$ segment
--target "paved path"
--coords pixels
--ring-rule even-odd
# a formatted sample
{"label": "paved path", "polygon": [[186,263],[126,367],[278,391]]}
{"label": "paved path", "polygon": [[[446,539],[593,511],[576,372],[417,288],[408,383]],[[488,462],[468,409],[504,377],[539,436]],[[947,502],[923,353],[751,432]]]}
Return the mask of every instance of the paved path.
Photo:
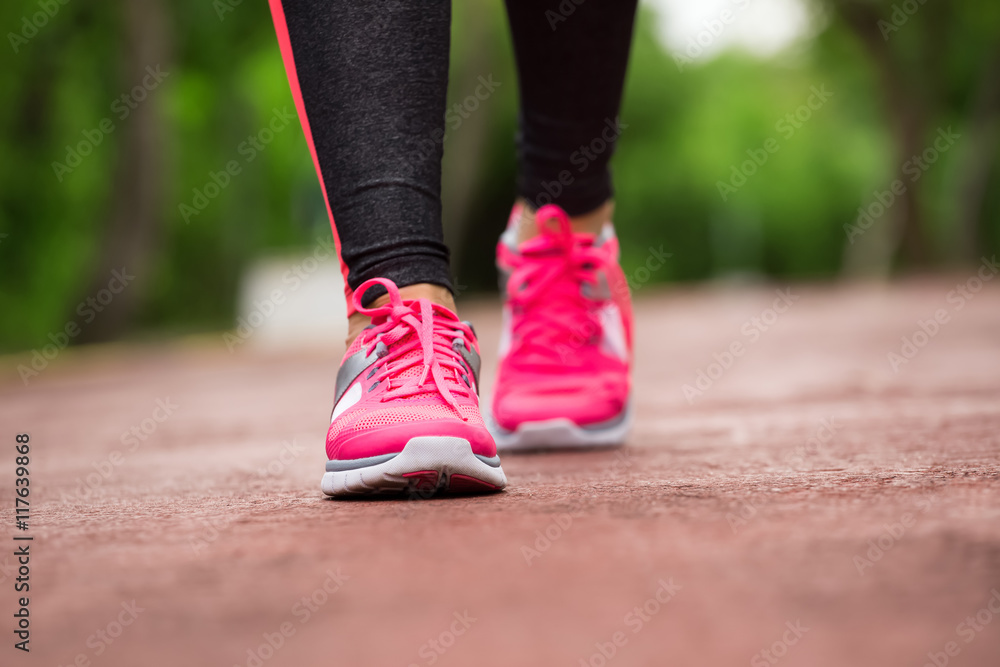
{"label": "paved path", "polygon": [[[0,491],[4,543],[11,537],[13,433],[29,430],[32,440],[32,652],[26,661],[5,629],[2,665],[290,665],[693,665],[877,666],[947,664],[963,667],[1000,665],[1000,612],[1000,567],[1000,280],[966,300],[947,293],[973,274],[887,286],[793,287],[787,312],[773,314],[774,288],[641,291],[637,303],[637,429],[624,450],[505,457],[510,490],[497,496],[425,501],[326,501],[318,490],[338,350],[271,357],[245,350],[230,355],[217,337],[165,346],[102,347],[65,354],[26,387],[10,373],[0,378],[0,420],[6,440]],[[895,373],[886,358],[941,308],[948,319]],[[499,323],[492,303],[476,303],[463,312],[475,319],[489,363]],[[13,556],[0,556],[3,626],[11,626]],[[682,386],[695,385],[702,370],[701,394],[688,401]],[[725,352],[738,341],[742,354],[729,362]]]}

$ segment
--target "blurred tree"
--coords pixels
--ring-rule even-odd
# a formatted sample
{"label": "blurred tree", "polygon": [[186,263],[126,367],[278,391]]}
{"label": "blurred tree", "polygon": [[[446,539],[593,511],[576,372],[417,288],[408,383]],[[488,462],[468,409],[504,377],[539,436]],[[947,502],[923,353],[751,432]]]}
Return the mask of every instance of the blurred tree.
{"label": "blurred tree", "polygon": [[[939,128],[956,125],[963,136],[961,153],[964,157],[958,172],[963,185],[953,191],[954,201],[943,208],[957,217],[957,224],[947,225],[928,220],[934,214],[925,191],[928,180],[913,181],[889,212],[899,240],[892,253],[908,265],[925,265],[932,259],[929,246],[946,248],[935,259],[947,259],[959,253],[966,260],[976,257],[985,234],[985,190],[998,153],[997,120],[1000,115],[1000,8],[994,3],[962,3],[880,0],[828,0],[840,22],[861,41],[877,74],[885,121],[894,145],[895,164],[898,169],[930,147]],[[945,229],[955,235],[954,243],[928,243],[930,228]],[[887,262],[889,256],[875,263]]]}
{"label": "blurred tree", "polygon": [[[80,325],[80,334],[65,341],[104,340],[141,331],[195,332],[231,326],[240,272],[259,254],[317,243],[331,235],[317,180],[297,121],[284,125],[260,151],[246,148],[277,117],[294,110],[266,4],[189,0],[51,4],[45,13],[36,0],[0,2],[0,24],[9,47],[0,60],[0,227],[0,350],[34,349],[63,339],[68,324]],[[761,275],[787,280],[835,277],[846,265],[884,273],[894,262],[908,268],[1000,250],[1000,174],[996,164],[1000,137],[1000,5],[986,0],[950,4],[915,0],[813,0],[830,18],[821,20],[819,34],[768,59],[733,51],[680,69],[655,35],[652,13],[641,11],[622,115],[626,125],[615,161],[619,228],[626,271],[632,276],[656,248],[673,255],[649,282]],[[483,75],[502,84],[449,134],[445,147],[444,212],[447,237],[455,248],[457,281],[471,290],[495,288],[492,250],[514,194],[513,139],[518,91],[502,4],[480,0],[455,6],[449,108],[467,99]],[[897,230],[883,223],[855,244],[843,232],[911,157],[930,146],[937,128],[951,125],[962,138],[891,210]],[[782,138],[781,150],[726,200],[716,186],[771,136]],[[775,124],[802,105],[812,86],[827,84],[836,95],[788,139],[777,132]],[[170,75],[123,117],[114,105],[159,64]],[[86,306],[122,265],[137,279],[99,313]],[[892,234],[885,252],[874,242],[883,228]],[[240,172],[229,179],[219,175],[235,160]]]}
{"label": "blurred tree", "polygon": [[162,238],[163,210],[166,170],[163,158],[166,132],[158,98],[152,88],[159,85],[163,65],[169,63],[170,24],[162,0],[134,0],[122,5],[123,16],[119,24],[123,34],[115,41],[121,45],[119,89],[126,91],[112,105],[123,125],[116,146],[114,172],[103,209],[109,211],[104,228],[97,231],[101,239],[91,278],[82,285],[86,288],[78,297],[84,299],[105,289],[114,270],[136,272],[136,278],[104,308],[99,318],[95,317],[91,325],[83,328],[77,342],[109,340],[121,336],[132,323],[135,312],[142,302],[150,274],[138,268],[151,265],[155,243]]}

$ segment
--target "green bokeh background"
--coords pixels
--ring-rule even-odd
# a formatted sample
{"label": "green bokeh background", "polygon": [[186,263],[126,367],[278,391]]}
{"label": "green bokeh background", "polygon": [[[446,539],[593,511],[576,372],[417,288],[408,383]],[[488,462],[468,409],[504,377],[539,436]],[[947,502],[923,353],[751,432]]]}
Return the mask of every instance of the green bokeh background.
{"label": "green bokeh background", "polygon": [[[990,1],[950,3],[927,1],[892,33],[883,29],[902,2],[811,2],[815,34],[766,59],[735,50],[681,67],[655,36],[656,17],[648,7],[640,15],[622,115],[625,128],[614,163],[623,264],[629,273],[646,261],[651,246],[673,255],[652,282],[728,279],[823,280],[949,270],[1000,250],[1000,5]],[[310,246],[329,232],[324,205],[301,129],[293,122],[250,163],[238,151],[241,142],[267,125],[275,109],[294,110],[266,3],[181,0],[100,3],[86,0],[9,0],[0,7],[0,61],[0,351],[25,350],[45,344],[71,320],[79,321],[76,306],[108,282],[110,267],[126,267],[136,282],[72,342],[169,335],[231,327],[241,272],[258,256]],[[451,99],[458,102],[474,91],[478,77],[490,75],[502,85],[445,142],[445,230],[453,247],[456,281],[468,292],[495,290],[491,253],[514,196],[513,139],[517,100],[516,78],[502,2],[471,0],[454,5]],[[896,203],[852,244],[844,230],[900,173],[905,157],[931,146],[939,128],[950,128],[962,137],[915,183],[907,185],[913,199]],[[185,222],[179,208],[234,158],[243,168],[202,211]],[[781,147],[724,202],[717,185],[771,137]],[[112,111],[114,101],[140,82],[147,64],[170,74],[123,120]],[[52,166],[109,117],[116,128],[60,180]],[[815,86],[834,93],[790,138],[777,131],[775,124],[804,104]],[[27,22],[47,9],[52,15],[28,38]]]}

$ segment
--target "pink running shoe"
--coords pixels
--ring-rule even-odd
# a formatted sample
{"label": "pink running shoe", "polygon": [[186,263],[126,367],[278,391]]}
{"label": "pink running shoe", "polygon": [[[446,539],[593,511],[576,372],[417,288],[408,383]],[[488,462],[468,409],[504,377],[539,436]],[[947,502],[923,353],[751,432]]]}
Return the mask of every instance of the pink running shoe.
{"label": "pink running shoe", "polygon": [[[392,281],[377,279],[366,281],[353,295],[357,310],[372,318],[372,322],[347,350],[337,376],[335,405],[326,441],[328,459],[321,489],[329,496],[412,491],[427,495],[439,490],[462,493],[492,492],[504,488],[506,482],[494,441],[480,416],[478,396],[479,354],[475,335],[470,324],[459,321],[454,313],[425,299],[404,301]],[[363,293],[377,283],[387,288],[391,301],[385,306],[367,309],[360,304]]]}
{"label": "pink running shoe", "polygon": [[499,367],[489,425],[500,450],[619,445],[625,441],[631,426],[630,393],[630,369],[632,353],[632,316],[628,285],[618,262],[619,248],[612,224],[606,223],[600,236],[572,232],[568,215],[558,207],[550,204],[537,211],[536,218],[541,235],[517,246],[517,228],[521,210],[516,206],[498,245],[497,262],[505,297]]}

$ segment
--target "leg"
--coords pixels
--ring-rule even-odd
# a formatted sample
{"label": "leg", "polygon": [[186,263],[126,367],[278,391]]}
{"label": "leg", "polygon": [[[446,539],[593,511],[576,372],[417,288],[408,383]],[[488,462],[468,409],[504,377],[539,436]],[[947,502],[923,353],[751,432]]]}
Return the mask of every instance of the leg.
{"label": "leg", "polygon": [[528,0],[506,0],[520,77],[521,108],[518,144],[520,201],[497,248],[505,301],[504,329],[492,408],[491,429],[499,447],[515,449],[620,445],[627,436],[631,422],[630,383],[632,318],[628,286],[618,262],[618,244],[610,221],[612,188],[608,164],[620,132],[617,120],[634,19],[636,0],[587,0],[564,20],[548,22],[545,6]]}
{"label": "leg", "polygon": [[613,192],[609,164],[619,132],[617,121],[632,35],[637,0],[586,0],[568,18],[545,12],[545,6],[531,0],[506,0],[519,74],[521,105],[518,150],[519,172],[518,195],[527,205],[528,218],[522,226],[523,240],[536,234],[531,213],[545,204],[556,203],[570,215],[577,231],[595,231],[610,218],[610,203]]}
{"label": "leg", "polygon": [[451,303],[448,251],[444,244],[440,216],[441,163],[450,29],[450,0],[270,0],[293,94],[333,219],[352,312],[348,348],[336,377],[334,406],[326,440],[327,458],[321,489],[329,496],[408,492],[421,497],[442,490],[461,493],[499,491],[506,483],[493,440],[480,417],[478,395],[480,360],[473,328],[458,319]]}
{"label": "leg", "polygon": [[[352,325],[367,323],[355,315],[351,293],[367,280],[377,277],[389,278],[401,287],[422,285],[426,296],[451,307],[449,252],[443,241],[440,198],[442,142],[447,87],[451,8],[449,0],[361,0],[354,2],[325,2],[321,0],[270,0],[273,17],[300,118],[320,177],[338,244]],[[380,287],[365,294],[366,306],[385,293]]]}

